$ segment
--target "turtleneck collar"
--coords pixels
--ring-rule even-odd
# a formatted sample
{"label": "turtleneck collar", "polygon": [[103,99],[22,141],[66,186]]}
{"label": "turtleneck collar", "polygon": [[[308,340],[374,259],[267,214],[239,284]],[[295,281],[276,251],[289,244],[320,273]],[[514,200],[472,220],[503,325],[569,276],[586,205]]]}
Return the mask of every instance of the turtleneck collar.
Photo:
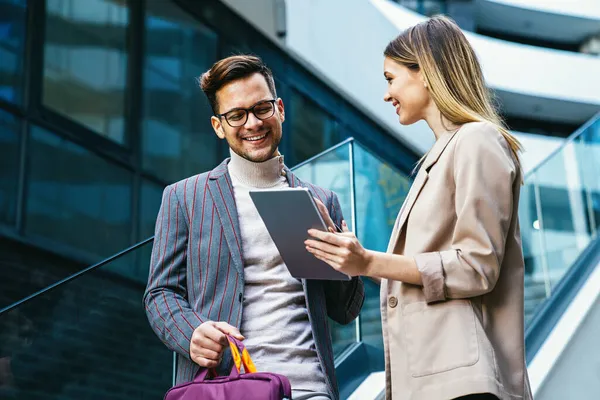
{"label": "turtleneck collar", "polygon": [[229,173],[237,180],[241,183],[247,186],[257,188],[267,188],[275,186],[281,181],[281,177],[284,176],[284,158],[282,154],[260,163],[256,163],[248,160],[240,156],[230,149],[231,158],[228,167]]}

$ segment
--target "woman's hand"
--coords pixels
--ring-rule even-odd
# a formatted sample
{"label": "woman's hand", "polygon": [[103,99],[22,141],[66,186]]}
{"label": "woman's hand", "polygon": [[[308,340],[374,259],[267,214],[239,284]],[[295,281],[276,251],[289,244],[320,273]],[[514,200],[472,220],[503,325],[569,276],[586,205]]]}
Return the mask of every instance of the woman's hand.
{"label": "woman's hand", "polygon": [[337,270],[350,276],[354,276],[367,275],[370,261],[370,253],[360,243],[354,234],[350,232],[344,220],[342,223],[342,233],[333,233],[310,229],[308,233],[313,239],[308,239],[305,241],[306,249],[317,258],[325,262]]}
{"label": "woman's hand", "polygon": [[336,232],[336,226],[328,212],[327,207],[317,198],[313,198],[321,215],[323,220],[328,228],[329,232]]}

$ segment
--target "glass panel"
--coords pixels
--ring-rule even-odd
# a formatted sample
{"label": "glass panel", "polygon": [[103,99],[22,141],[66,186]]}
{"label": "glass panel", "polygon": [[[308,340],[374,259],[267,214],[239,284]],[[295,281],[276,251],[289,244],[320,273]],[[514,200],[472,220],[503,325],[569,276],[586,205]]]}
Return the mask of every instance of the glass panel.
{"label": "glass panel", "polygon": [[[600,154],[598,145],[600,141],[600,119],[596,119],[573,139],[526,177],[526,183],[522,191],[519,211],[526,267],[525,288],[525,303],[526,321],[532,316],[540,303],[550,295],[562,277],[592,240],[598,237],[600,214],[600,182],[598,178],[600,171]],[[540,211],[535,214],[534,209]]]}
{"label": "glass panel", "polygon": [[[143,179],[141,188],[140,205],[140,223],[138,239],[143,240],[154,235],[155,226],[162,198],[163,187]],[[152,246],[147,246],[139,252],[138,267],[138,271],[137,276],[144,277],[143,283],[146,283],[150,262]]]}
{"label": "glass panel", "polygon": [[23,77],[23,58],[25,43],[26,0],[0,0],[0,99],[15,103],[21,103],[22,97],[22,93],[21,89]]}
{"label": "glass panel", "polygon": [[[302,180],[332,190],[337,194],[342,210],[345,219],[350,229],[354,230],[354,224],[352,220],[351,205],[350,150],[350,144],[345,144],[293,170],[295,175]],[[338,356],[350,345],[356,342],[356,324],[352,323],[344,326],[330,320],[331,333],[333,344],[334,356]]]}
{"label": "glass panel", "polygon": [[129,171],[114,165],[77,145],[39,128],[34,127],[31,134],[26,233],[39,235],[87,252],[96,259],[106,257],[121,250],[130,244],[132,175]]}
{"label": "glass panel", "polygon": [[572,142],[566,145],[540,168],[536,172],[540,192],[539,196],[543,231],[543,238],[546,248],[546,257],[551,288],[553,288],[580,253],[590,243],[590,233],[587,213],[586,200],[576,154],[579,142]]}
{"label": "glass panel", "polygon": [[[108,264],[0,316],[0,381],[0,399],[114,399],[118,400],[143,399],[161,399],[170,386],[172,377],[172,354],[151,330],[141,302],[144,286],[131,284],[121,279],[116,279],[110,271],[120,270],[115,264]],[[65,261],[52,264],[45,255],[39,255],[26,270],[38,267],[38,281],[53,272],[61,276]],[[130,253],[120,260],[120,265],[131,265],[136,254]],[[14,285],[18,284],[18,272],[9,275]],[[2,378],[10,375],[12,379],[8,382]]]}
{"label": "glass panel", "polygon": [[600,227],[600,131],[600,119],[586,129],[581,136],[581,141],[577,148],[577,159],[579,162],[579,167],[583,177],[583,182],[585,189],[586,201],[588,208],[590,229],[592,233],[593,237],[597,237]]}
{"label": "glass panel", "polygon": [[521,191],[519,205],[519,219],[521,234],[523,252],[525,264],[525,312],[525,321],[529,320],[538,306],[547,296],[550,290],[548,278],[547,267],[545,263],[545,247],[542,247],[543,239],[540,229],[540,223],[536,203],[536,185],[535,176],[531,176],[529,180],[521,187]]}
{"label": "glass panel", "polygon": [[117,2],[106,0],[75,1],[69,0],[46,0],[47,12],[45,34],[43,103],[52,109],[102,135],[122,144],[127,140],[124,129],[124,108],[127,61],[126,42],[126,32],[129,19],[129,14],[125,1]]}
{"label": "glass panel", "polygon": [[217,46],[217,38],[215,34],[171,3],[154,1],[148,3],[146,22],[146,53],[144,75],[144,109],[142,138],[143,158],[143,167],[169,183],[213,168],[220,159],[220,142],[216,137],[210,123],[212,112],[205,95],[193,79],[210,68],[216,60]]}
{"label": "glass panel", "polygon": [[341,141],[341,135],[338,130],[338,126],[335,120],[327,114],[316,104],[304,96],[297,92],[293,92],[291,98],[291,119],[290,134],[292,145],[293,157],[292,162],[297,163],[302,162],[310,158]]}
{"label": "glass panel", "polygon": [[[356,199],[357,236],[365,248],[378,251],[386,251],[387,247],[396,218],[410,187],[410,182],[407,176],[380,160],[359,144],[354,141],[355,190]],[[368,279],[364,279],[366,292],[366,296],[360,318],[362,340],[366,343],[382,349],[383,345],[381,324],[379,286]]]}
{"label": "glass panel", "polygon": [[15,222],[16,211],[19,165],[19,131],[20,125],[18,120],[11,115],[0,110],[0,222],[11,224]]}

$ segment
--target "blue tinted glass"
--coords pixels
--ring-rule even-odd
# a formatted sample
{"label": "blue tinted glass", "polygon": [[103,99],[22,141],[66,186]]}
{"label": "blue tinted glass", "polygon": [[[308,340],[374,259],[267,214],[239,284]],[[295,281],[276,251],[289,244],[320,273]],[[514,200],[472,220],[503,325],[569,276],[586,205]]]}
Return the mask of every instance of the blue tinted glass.
{"label": "blue tinted glass", "polygon": [[147,6],[146,27],[146,48],[144,72],[144,104],[142,132],[143,167],[169,183],[213,168],[220,160],[220,143],[210,125],[211,109],[205,96],[198,86],[196,79],[216,61],[217,45],[217,38],[214,33],[170,2],[149,2]]}
{"label": "blue tinted glass", "polygon": [[22,99],[21,90],[23,74],[23,56],[25,44],[25,0],[0,0],[0,99],[15,103],[20,103]]}
{"label": "blue tinted glass", "polygon": [[94,131],[119,143],[125,143],[126,139],[124,128],[124,107],[127,63],[126,40],[126,31],[129,19],[129,13],[125,2],[117,2],[106,0],[73,1],[69,0],[46,0],[46,19],[44,51],[44,74],[43,101],[45,105]]}
{"label": "blue tinted glass", "polygon": [[[356,200],[356,232],[359,239],[366,248],[378,251],[386,251],[393,227],[399,211],[409,190],[410,184],[408,177],[382,161],[365,148],[355,142],[354,149],[354,173]],[[365,278],[365,299],[360,319],[362,339],[365,343],[379,348],[383,348],[379,295],[379,286]]]}
{"label": "blue tinted glass", "polygon": [[15,223],[18,172],[19,138],[19,124],[17,119],[6,113],[0,110],[0,222],[11,223]]}
{"label": "blue tinted glass", "polygon": [[42,236],[96,256],[95,258],[106,257],[130,245],[132,173],[105,160],[77,145],[39,128],[33,128],[31,138],[29,155],[30,159],[27,205],[26,233]]}
{"label": "blue tinted glass", "polygon": [[[141,188],[140,205],[140,215],[139,240],[143,240],[153,235],[156,221],[161,203],[163,187],[149,181],[143,179]],[[138,265],[136,275],[139,280],[145,284],[147,281],[152,245],[148,245],[139,251]]]}

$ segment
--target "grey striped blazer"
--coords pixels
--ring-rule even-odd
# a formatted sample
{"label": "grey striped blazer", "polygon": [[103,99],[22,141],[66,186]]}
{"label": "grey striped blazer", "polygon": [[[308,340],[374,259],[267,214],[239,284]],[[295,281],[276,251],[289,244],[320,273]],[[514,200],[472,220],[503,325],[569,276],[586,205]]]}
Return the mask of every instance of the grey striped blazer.
{"label": "grey striped blazer", "polygon": [[[244,268],[241,250],[239,221],[226,160],[210,172],[194,176],[169,186],[164,190],[162,202],[157,220],[148,283],[144,296],[145,309],[152,328],[167,347],[177,353],[176,384],[192,381],[199,367],[189,359],[190,339],[195,328],[206,321],[224,321],[239,328],[241,323],[242,303],[244,292]],[[302,280],[315,343],[330,392],[336,400],[339,396],[335,374],[333,354],[327,316],[340,324],[348,324],[356,318],[362,306],[364,295],[363,283],[358,277],[346,282],[334,281]],[[305,186],[327,206],[336,225],[341,227],[342,213],[337,196],[331,191],[301,181],[286,167],[286,176],[291,187]]]}

